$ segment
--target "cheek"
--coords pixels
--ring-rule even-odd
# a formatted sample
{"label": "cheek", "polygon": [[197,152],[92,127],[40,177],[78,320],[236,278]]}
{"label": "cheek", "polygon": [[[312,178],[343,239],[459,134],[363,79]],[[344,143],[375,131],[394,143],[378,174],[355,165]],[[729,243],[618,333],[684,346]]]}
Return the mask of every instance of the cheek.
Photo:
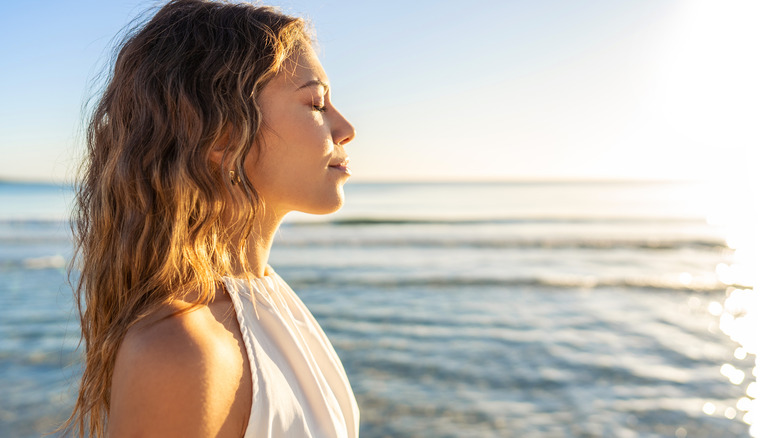
{"label": "cheek", "polygon": [[325,213],[334,211],[340,207],[343,201],[342,180],[327,167],[333,155],[333,147],[327,127],[316,113],[303,111],[290,114],[283,118],[268,117],[269,126],[263,138],[262,152],[253,150],[247,158],[247,170],[251,181],[265,202],[280,210],[297,210],[312,213]]}
{"label": "cheek", "polygon": [[321,170],[321,154],[308,152],[300,148],[296,148],[291,145],[274,143],[275,144],[267,144],[257,160],[253,162],[247,161],[247,172],[253,185],[265,202],[281,207],[288,207],[300,204],[309,196],[316,195],[312,192],[317,191],[317,186],[322,185],[323,175],[327,170]]}

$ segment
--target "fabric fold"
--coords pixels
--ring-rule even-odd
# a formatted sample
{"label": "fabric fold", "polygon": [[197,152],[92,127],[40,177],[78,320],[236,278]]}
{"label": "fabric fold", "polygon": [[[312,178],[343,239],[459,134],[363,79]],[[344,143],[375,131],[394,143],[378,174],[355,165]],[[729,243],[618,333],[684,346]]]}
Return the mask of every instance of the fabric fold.
{"label": "fabric fold", "polygon": [[260,278],[248,279],[224,277],[223,281],[234,305],[250,364],[252,383],[252,406],[245,437],[353,438],[358,436],[359,410],[342,364],[324,332],[303,303],[284,280],[271,270],[269,275]]}

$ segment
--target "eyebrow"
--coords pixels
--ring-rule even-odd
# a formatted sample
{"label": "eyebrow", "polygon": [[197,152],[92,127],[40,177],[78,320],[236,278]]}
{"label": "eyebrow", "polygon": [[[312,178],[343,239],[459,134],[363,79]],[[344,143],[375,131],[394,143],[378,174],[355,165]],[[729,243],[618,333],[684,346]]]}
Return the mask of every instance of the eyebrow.
{"label": "eyebrow", "polygon": [[317,86],[322,86],[327,93],[329,89],[330,88],[328,84],[318,79],[314,79],[307,82],[298,88],[296,91],[301,90],[308,87]]}

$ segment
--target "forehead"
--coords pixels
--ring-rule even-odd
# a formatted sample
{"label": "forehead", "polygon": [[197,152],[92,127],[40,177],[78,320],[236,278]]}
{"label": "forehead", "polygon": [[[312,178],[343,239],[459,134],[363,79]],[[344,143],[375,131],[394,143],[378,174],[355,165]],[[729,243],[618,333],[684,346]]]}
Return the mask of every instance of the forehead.
{"label": "forehead", "polygon": [[302,85],[312,80],[318,80],[327,83],[327,77],[323,68],[317,56],[309,45],[297,51],[284,61],[282,69],[279,73],[268,85],[285,88],[293,88],[296,90]]}

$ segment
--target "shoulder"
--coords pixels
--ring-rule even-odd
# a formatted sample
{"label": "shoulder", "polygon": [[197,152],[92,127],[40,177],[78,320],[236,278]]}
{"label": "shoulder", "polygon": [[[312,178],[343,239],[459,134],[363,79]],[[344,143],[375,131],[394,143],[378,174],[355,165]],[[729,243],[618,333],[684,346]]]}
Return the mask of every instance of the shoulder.
{"label": "shoulder", "polygon": [[242,436],[251,406],[251,380],[246,355],[230,299],[196,307],[183,313],[175,313],[185,307],[186,303],[179,303],[149,317],[147,322],[140,323],[129,330],[122,341],[116,360],[112,382],[109,422],[109,436],[186,436],[191,437]]}

